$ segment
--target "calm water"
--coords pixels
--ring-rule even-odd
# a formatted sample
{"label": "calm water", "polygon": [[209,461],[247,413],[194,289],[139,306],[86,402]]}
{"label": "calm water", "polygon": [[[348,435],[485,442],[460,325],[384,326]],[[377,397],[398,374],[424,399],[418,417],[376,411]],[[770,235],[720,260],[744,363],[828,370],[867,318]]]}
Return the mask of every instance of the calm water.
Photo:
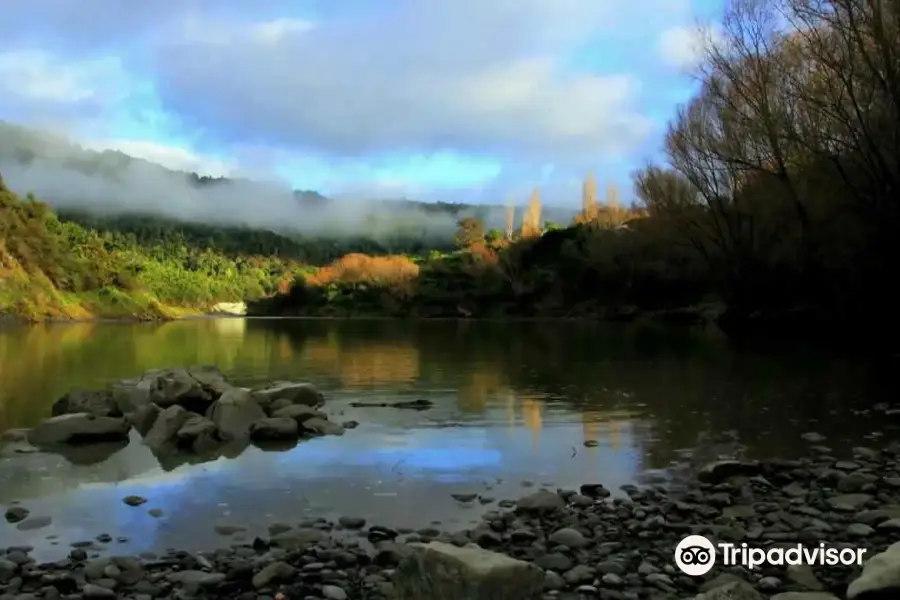
{"label": "calm water", "polygon": [[[794,456],[802,450],[801,432],[820,431],[835,450],[858,443],[877,444],[872,432],[896,433],[859,410],[888,397],[875,368],[814,348],[779,343],[772,346],[736,347],[712,333],[553,323],[322,321],[207,319],[160,324],[58,324],[0,329],[0,429],[32,426],[48,415],[52,401],[70,388],[98,386],[154,368],[214,363],[241,385],[282,378],[313,381],[327,394],[327,410],[340,420],[355,419],[363,424],[344,436],[316,439],[285,452],[248,451],[239,457],[165,471],[138,441],[93,465],[41,453],[0,458],[0,508],[18,500],[36,515],[53,517],[50,527],[22,532],[0,520],[0,546],[29,542],[48,557],[66,553],[71,542],[91,539],[102,533],[130,538],[110,550],[130,552],[174,547],[198,549],[225,542],[212,531],[217,523],[248,525],[250,537],[274,522],[296,523],[307,516],[353,515],[382,525],[422,527],[439,520],[448,528],[464,526],[484,508],[459,506],[449,494],[475,491],[497,499],[520,497],[530,484],[568,487],[593,480],[613,489],[633,481],[655,481],[688,461],[701,463],[717,455]],[[426,412],[349,408],[349,402],[402,398],[430,398],[437,406]],[[120,499],[134,493],[151,499],[139,509],[125,506]],[[156,520],[147,512],[160,507],[166,515]],[[587,439],[598,441],[598,447],[583,447]]]}

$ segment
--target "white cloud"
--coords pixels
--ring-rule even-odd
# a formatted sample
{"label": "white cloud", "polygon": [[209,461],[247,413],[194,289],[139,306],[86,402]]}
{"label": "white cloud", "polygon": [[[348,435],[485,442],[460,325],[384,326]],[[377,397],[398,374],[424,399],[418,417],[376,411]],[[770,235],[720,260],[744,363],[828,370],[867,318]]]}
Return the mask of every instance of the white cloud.
{"label": "white cloud", "polygon": [[119,85],[122,79],[120,66],[116,60],[106,59],[97,59],[81,61],[67,61],[42,51],[32,50],[17,50],[0,54],[0,85],[9,93],[30,101],[51,102],[66,104],[104,99],[113,101],[120,92]]}
{"label": "white cloud", "polygon": [[675,26],[667,29],[660,35],[657,48],[660,57],[666,65],[679,69],[691,69],[698,66],[703,60],[706,52],[710,45],[720,43],[721,35],[717,29],[695,26],[691,27],[685,26]]}
{"label": "white cloud", "polygon": [[202,175],[217,177],[231,176],[235,171],[235,166],[226,161],[201,155],[181,147],[153,142],[137,140],[113,139],[111,140],[95,140],[82,143],[85,148],[98,151],[109,150],[116,150],[133,157],[145,159],[176,171],[192,172]]}
{"label": "white cloud", "polygon": [[[317,22],[315,27],[283,28],[260,22],[243,24],[248,32],[274,27],[280,35],[262,38],[245,35],[241,44],[223,44],[195,38],[166,46],[157,63],[158,85],[167,106],[233,141],[264,137],[282,144],[323,150],[337,155],[453,149],[543,162],[593,160],[630,151],[649,134],[652,125],[637,109],[641,86],[634,74],[573,69],[569,62],[587,41],[636,25],[639,15],[607,1],[569,0],[492,1],[436,0],[426,3],[400,1],[396,9],[363,19]],[[648,0],[655,10],[668,14],[663,0]]]}

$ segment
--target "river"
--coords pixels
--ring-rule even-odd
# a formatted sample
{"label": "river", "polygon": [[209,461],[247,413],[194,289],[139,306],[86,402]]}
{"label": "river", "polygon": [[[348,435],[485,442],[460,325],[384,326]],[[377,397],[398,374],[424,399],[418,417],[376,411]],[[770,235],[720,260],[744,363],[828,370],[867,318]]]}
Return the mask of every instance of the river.
{"label": "river", "polygon": [[[870,365],[810,344],[778,342],[735,345],[716,332],[561,322],[423,322],[255,319],[221,318],[162,323],[83,323],[0,327],[0,430],[33,426],[48,415],[52,402],[70,388],[99,386],[155,368],[208,364],[219,366],[236,383],[250,385],[276,379],[312,381],[326,393],[327,412],[362,423],[342,437],[319,438],[280,453],[251,449],[239,457],[165,471],[138,441],[96,463],[47,454],[17,455],[0,459],[0,509],[18,501],[35,515],[52,517],[50,526],[25,532],[0,521],[0,547],[28,543],[49,558],[66,554],[70,544],[106,533],[115,538],[108,550],[131,553],[169,548],[200,549],[227,542],[213,531],[216,524],[237,524],[249,528],[236,539],[263,533],[272,522],[294,524],[307,517],[346,515],[393,527],[463,527],[494,503],[460,505],[450,494],[476,492],[490,499],[517,498],[533,486],[571,487],[597,481],[612,489],[633,482],[655,482],[719,456],[790,457],[801,453],[803,432],[816,431],[836,450],[894,435],[896,427],[868,415],[867,407],[890,398],[882,373]],[[350,402],[402,399],[427,398],[436,404],[426,412],[350,407]],[[129,507],[120,500],[133,493],[150,499],[143,507]],[[162,509],[162,517],[151,517],[149,509]]]}

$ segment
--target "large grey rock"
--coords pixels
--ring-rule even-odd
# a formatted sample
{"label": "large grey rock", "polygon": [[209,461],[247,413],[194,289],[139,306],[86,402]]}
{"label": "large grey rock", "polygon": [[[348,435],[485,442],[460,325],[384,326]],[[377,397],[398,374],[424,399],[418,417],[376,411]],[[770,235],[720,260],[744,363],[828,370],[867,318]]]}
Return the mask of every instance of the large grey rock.
{"label": "large grey rock", "polygon": [[248,438],[251,424],[267,417],[262,407],[256,401],[250,391],[244,388],[230,388],[217,400],[210,407],[206,416],[217,426],[220,438],[226,441]]}
{"label": "large grey rock", "polygon": [[307,420],[313,418],[327,419],[327,415],[307,405],[297,404],[284,407],[273,411],[272,414],[273,417],[288,417],[294,419],[297,423],[302,424]]}
{"label": "large grey rock", "polygon": [[288,417],[268,417],[252,423],[249,432],[250,438],[257,441],[267,441],[297,439],[299,432],[299,427],[297,421]]}
{"label": "large grey rock", "polygon": [[148,402],[127,413],[126,417],[138,433],[142,436],[146,436],[153,426],[162,411],[158,406],[152,403]]}
{"label": "large grey rock", "polygon": [[253,396],[261,406],[267,407],[280,400],[295,404],[316,407],[324,405],[324,397],[318,389],[311,383],[299,382],[275,382],[265,387],[253,391]]}
{"label": "large grey rock", "polygon": [[847,599],[852,600],[858,597],[900,597],[900,541],[892,545],[882,552],[873,556],[865,563],[861,575],[850,584],[847,590]]}
{"label": "large grey rock", "polygon": [[88,413],[96,416],[113,417],[121,417],[122,413],[112,392],[107,390],[71,390],[52,404],[51,413],[54,416],[77,413]]}
{"label": "large grey rock", "polygon": [[303,432],[324,435],[342,435],[346,432],[342,425],[317,417],[313,417],[302,422],[300,426]]}
{"label": "large grey rock", "polygon": [[191,414],[175,435],[179,447],[185,448],[189,448],[196,453],[202,454],[212,450],[219,445],[218,440],[218,430],[215,424],[211,420],[199,415]]}
{"label": "large grey rock", "polygon": [[144,437],[144,442],[152,451],[157,453],[175,449],[178,443],[177,436],[178,432],[190,418],[192,414],[179,405],[173,405],[164,410],[159,414],[148,433]]}
{"label": "large grey rock", "polygon": [[541,598],[544,581],[544,571],[530,563],[476,547],[460,547],[439,542],[432,542],[428,544],[410,544],[416,550],[401,561],[394,576],[394,600],[529,600]]}
{"label": "large grey rock", "polygon": [[186,369],[173,369],[156,375],[152,382],[150,390],[150,400],[159,406],[165,408],[174,405],[178,405],[194,407],[198,405],[207,406],[215,399],[215,395]]}
{"label": "large grey rock", "polygon": [[88,413],[75,413],[51,417],[36,427],[28,433],[28,442],[36,446],[50,446],[62,444],[74,444],[126,440],[131,426],[126,419],[120,418],[96,416]]}

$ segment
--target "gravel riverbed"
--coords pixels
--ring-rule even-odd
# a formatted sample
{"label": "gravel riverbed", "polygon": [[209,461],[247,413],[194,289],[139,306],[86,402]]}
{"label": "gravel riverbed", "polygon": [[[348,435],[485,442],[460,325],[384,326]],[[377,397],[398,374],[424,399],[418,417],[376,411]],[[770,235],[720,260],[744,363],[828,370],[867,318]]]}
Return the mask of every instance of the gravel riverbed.
{"label": "gravel riverbed", "polygon": [[[627,498],[615,497],[599,483],[586,483],[577,490],[536,490],[516,501],[502,501],[471,530],[394,530],[348,516],[331,523],[323,518],[271,526],[269,536],[204,554],[172,550],[164,555],[111,556],[95,542],[76,543],[66,559],[40,564],[29,556],[30,547],[12,547],[0,552],[0,600],[72,598],[150,598],[349,599],[412,598],[410,590],[421,589],[422,570],[407,568],[424,550],[420,543],[439,542],[473,552],[474,562],[485,562],[474,546],[524,562],[530,573],[540,570],[540,597],[566,599],[596,598],[622,600],[666,598],[814,600],[900,598],[900,545],[890,546],[900,538],[900,443],[877,448],[855,448],[851,457],[833,457],[827,447],[811,446],[809,456],[797,460],[723,461],[706,466],[696,477],[671,486],[624,487]],[[817,565],[761,566],[754,569],[717,563],[705,576],[693,577],[680,573],[674,562],[675,547],[682,538],[695,533],[713,541],[769,548],[827,545],[865,551],[866,566]],[[15,505],[6,509],[7,526],[29,527],[28,507]],[[453,559],[461,576],[484,577],[485,565],[470,564],[464,556]],[[446,600],[467,597],[450,582],[428,584],[450,586],[430,593]],[[499,598],[523,598],[510,579]],[[457,497],[460,502],[480,502],[477,493]],[[512,577],[518,571],[499,568],[497,578]],[[138,511],[141,499],[128,498]]]}

